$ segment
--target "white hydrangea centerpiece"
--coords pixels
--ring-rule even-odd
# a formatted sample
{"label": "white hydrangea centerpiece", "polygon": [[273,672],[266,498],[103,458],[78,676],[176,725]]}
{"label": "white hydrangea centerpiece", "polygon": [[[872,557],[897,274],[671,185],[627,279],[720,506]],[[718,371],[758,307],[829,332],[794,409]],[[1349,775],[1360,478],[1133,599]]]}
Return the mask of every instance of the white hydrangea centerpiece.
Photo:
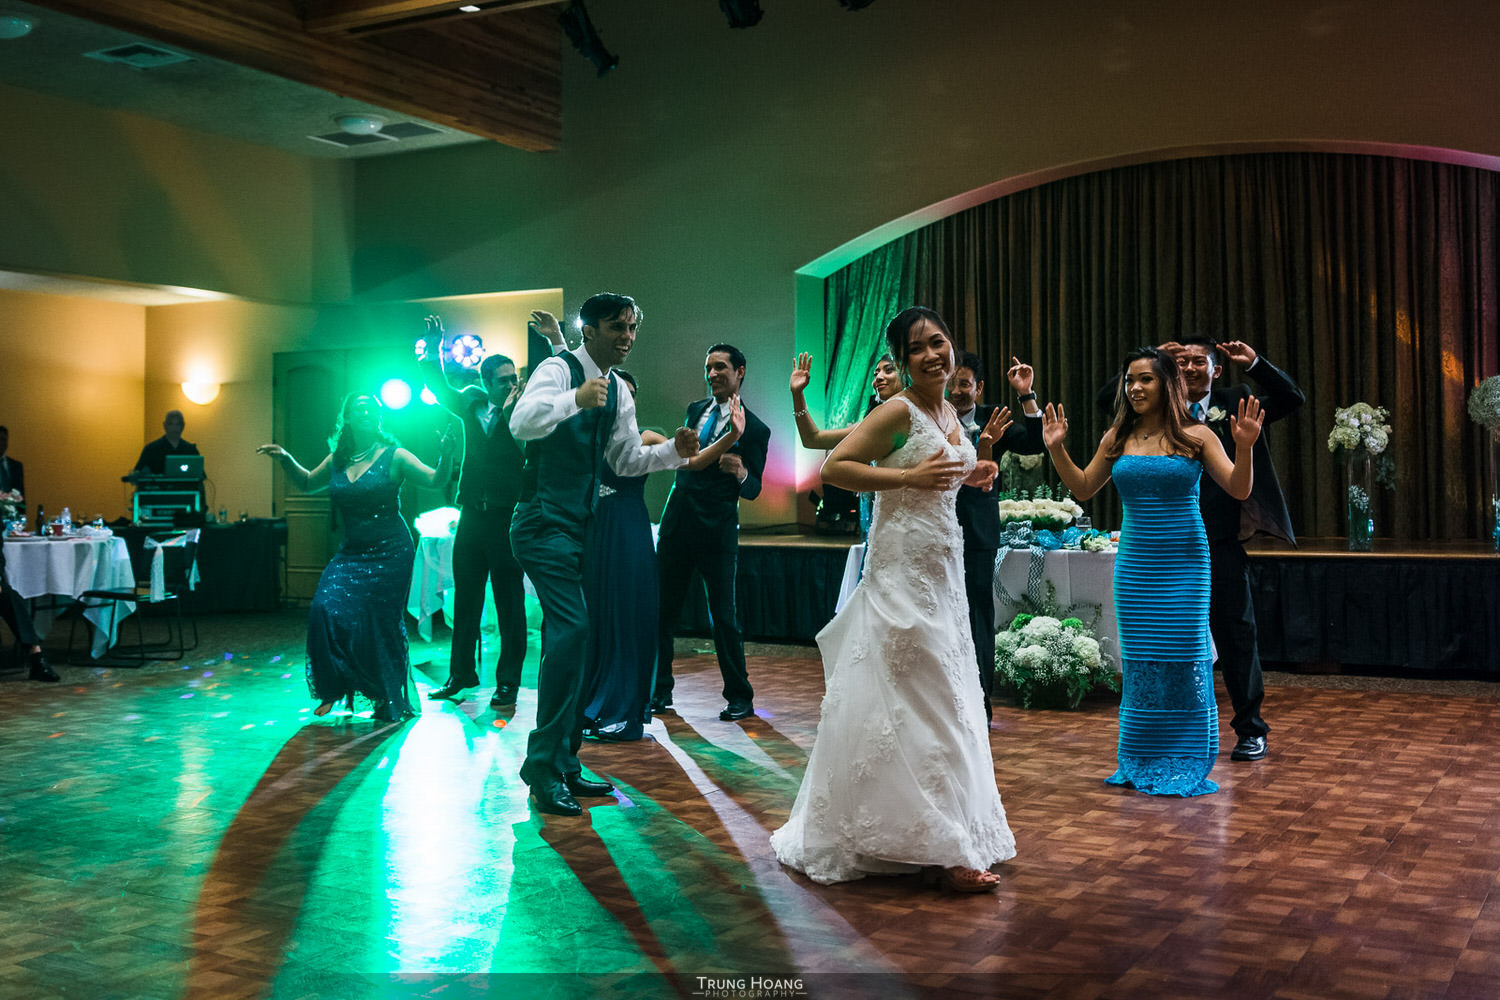
{"label": "white hydrangea centerpiece", "polygon": [[1084,513],[1083,509],[1066,491],[1060,490],[1056,493],[1046,485],[1041,485],[1029,494],[1026,490],[1009,491],[1000,495],[998,502],[999,517],[1002,527],[1007,524],[1025,521],[1030,522],[1033,529],[1061,530]]}
{"label": "white hydrangea centerpiece", "polygon": [[1334,411],[1334,425],[1328,439],[1329,451],[1345,461],[1357,457],[1370,457],[1373,461],[1376,481],[1389,488],[1394,488],[1394,461],[1389,453],[1392,429],[1388,421],[1390,414],[1386,408],[1374,406],[1364,402],[1358,402]]}
{"label": "white hydrangea centerpiece", "polygon": [[1011,688],[1019,705],[1024,708],[1076,708],[1085,696],[1101,684],[1114,691],[1120,691],[1120,676],[1103,644],[1080,618],[1025,613],[1016,615],[1009,627],[996,636],[996,667],[999,680]]}

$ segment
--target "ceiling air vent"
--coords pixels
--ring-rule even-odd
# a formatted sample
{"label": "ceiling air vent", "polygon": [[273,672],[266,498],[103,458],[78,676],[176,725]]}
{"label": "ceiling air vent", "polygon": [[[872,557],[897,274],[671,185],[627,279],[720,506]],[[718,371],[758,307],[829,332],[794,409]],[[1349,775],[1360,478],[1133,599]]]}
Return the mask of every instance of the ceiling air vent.
{"label": "ceiling air vent", "polygon": [[409,139],[429,135],[441,134],[442,130],[414,122],[398,122],[386,126],[382,129],[382,133],[396,139]]}
{"label": "ceiling air vent", "polygon": [[193,60],[193,56],[143,43],[132,43],[86,53],[84,57],[107,62],[120,63],[142,71]]}
{"label": "ceiling air vent", "polygon": [[354,134],[341,131],[336,131],[320,135],[309,135],[309,139],[348,148],[382,142],[397,141],[394,137],[386,135],[381,132]]}

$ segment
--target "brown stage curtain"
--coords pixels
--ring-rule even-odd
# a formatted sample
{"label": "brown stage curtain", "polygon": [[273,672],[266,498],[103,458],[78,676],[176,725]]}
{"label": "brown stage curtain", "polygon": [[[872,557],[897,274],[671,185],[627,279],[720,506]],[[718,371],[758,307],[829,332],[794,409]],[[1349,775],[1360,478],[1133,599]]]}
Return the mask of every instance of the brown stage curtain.
{"label": "brown stage curtain", "polygon": [[[1100,171],[1012,194],[931,224],[872,252],[827,279],[830,414],[851,394],[862,399],[885,320],[907,304],[931,305],[949,321],[963,345],[985,358],[988,400],[1013,403],[1003,372],[1013,354],[1037,366],[1039,395],[1068,405],[1071,452],[1085,464],[1109,420],[1092,402],[1127,350],[1198,332],[1223,340],[1241,339],[1294,377],[1308,397],[1300,412],[1270,427],[1272,449],[1296,529],[1303,536],[1344,535],[1341,470],[1326,446],[1334,409],[1361,400],[1391,410],[1398,487],[1376,491],[1377,535],[1409,540],[1488,538],[1487,435],[1466,416],[1467,392],[1500,368],[1500,174],[1476,168],[1388,157],[1294,153],[1192,158]],[[1118,501],[1110,489],[1092,502],[1096,522],[1118,524]]]}

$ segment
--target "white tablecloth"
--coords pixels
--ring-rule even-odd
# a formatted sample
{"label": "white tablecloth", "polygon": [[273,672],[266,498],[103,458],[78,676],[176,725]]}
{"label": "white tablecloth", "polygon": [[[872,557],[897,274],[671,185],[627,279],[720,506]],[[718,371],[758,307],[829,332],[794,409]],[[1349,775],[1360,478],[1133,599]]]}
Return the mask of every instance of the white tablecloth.
{"label": "white tablecloth", "polygon": [[[1064,607],[1071,605],[1097,605],[1102,611],[1096,636],[1109,639],[1118,651],[1117,629],[1113,606],[1112,584],[1115,553],[1061,549],[1045,551],[1040,582],[1033,597],[1045,600],[1047,582],[1053,585],[1057,602]],[[1004,630],[1017,613],[1027,610],[1023,598],[1027,594],[1032,557],[1031,549],[1002,550],[997,561],[995,579],[996,628]],[[1092,620],[1092,607],[1079,607],[1077,615],[1089,624]]]}
{"label": "white tablecloth", "polygon": [[[407,613],[416,619],[418,633],[425,642],[432,639],[432,616],[440,609],[444,610],[445,618],[451,625],[453,618],[452,600],[454,580],[452,566],[454,539],[452,535],[442,536],[420,536],[417,541],[412,578],[408,596]],[[486,584],[481,624],[481,632],[495,633],[494,608],[492,589]],[[525,592],[534,597],[535,592],[528,577],[524,579]]]}
{"label": "white tablecloth", "polygon": [[[86,589],[133,589],[135,581],[126,542],[120,537],[62,539],[34,538],[5,540],[6,575],[9,586],[27,600],[49,595],[77,599]],[[91,652],[95,658],[102,656],[116,641],[119,622],[135,611],[135,604],[126,602],[111,602],[106,606],[88,610],[84,615],[94,628]],[[51,611],[44,608],[37,616],[37,630],[44,635],[50,625]]]}
{"label": "white tablecloth", "polygon": [[[1053,584],[1057,601],[1062,605],[1098,605],[1102,611],[1097,634],[1101,638],[1108,638],[1117,650],[1117,632],[1112,599],[1114,551],[1096,553],[1065,549],[1046,551],[1043,556],[1042,572],[1035,598],[1045,599],[1047,582]],[[1032,555],[1030,549],[1001,550],[997,559],[995,578],[996,629],[1004,630],[1016,614],[1027,609],[1021,599],[1027,594]],[[858,583],[865,545],[857,544],[850,547],[836,608],[841,611]],[[1092,622],[1092,609],[1079,608],[1084,622]]]}

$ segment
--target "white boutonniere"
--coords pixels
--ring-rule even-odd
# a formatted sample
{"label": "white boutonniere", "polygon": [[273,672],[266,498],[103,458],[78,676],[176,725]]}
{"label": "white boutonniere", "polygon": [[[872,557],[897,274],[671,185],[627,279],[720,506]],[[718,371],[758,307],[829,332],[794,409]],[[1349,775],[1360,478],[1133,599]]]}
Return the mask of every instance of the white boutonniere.
{"label": "white boutonniere", "polygon": [[1207,420],[1212,423],[1221,422],[1227,419],[1228,414],[1225,410],[1217,406],[1211,406],[1207,413]]}

